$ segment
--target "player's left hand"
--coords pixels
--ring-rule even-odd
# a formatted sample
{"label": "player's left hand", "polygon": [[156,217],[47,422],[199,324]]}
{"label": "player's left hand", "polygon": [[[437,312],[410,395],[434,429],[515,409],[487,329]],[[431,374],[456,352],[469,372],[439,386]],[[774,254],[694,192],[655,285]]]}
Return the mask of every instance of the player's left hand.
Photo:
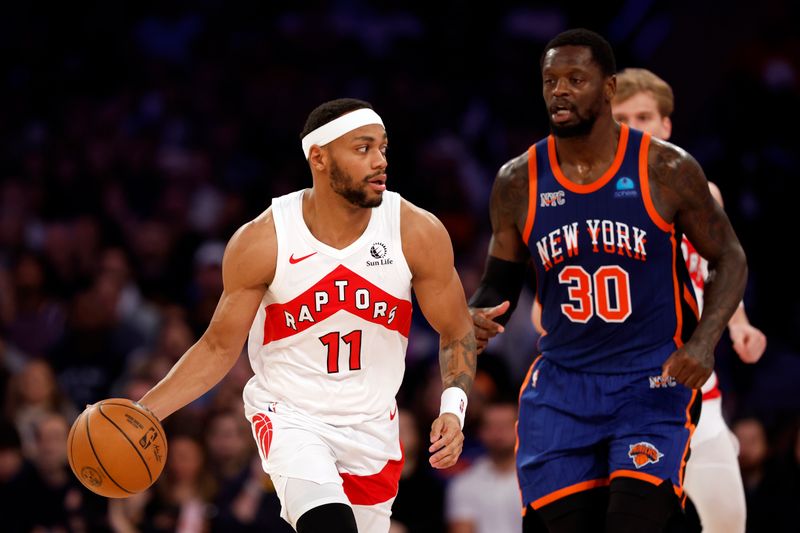
{"label": "player's left hand", "polygon": [[680,383],[692,389],[700,389],[710,376],[713,370],[714,364],[713,349],[692,345],[690,341],[670,355],[662,366],[662,377],[666,379],[671,376]]}
{"label": "player's left hand", "polygon": [[733,342],[733,348],[743,362],[751,364],[757,362],[761,357],[766,349],[767,341],[765,334],[757,328],[746,322],[744,323],[728,324],[730,338]]}
{"label": "player's left hand", "polygon": [[433,421],[430,434],[430,440],[432,444],[429,448],[429,452],[433,454],[429,460],[432,467],[439,469],[449,468],[457,462],[463,448],[464,437],[460,427],[460,422],[457,416],[451,413],[443,413]]}

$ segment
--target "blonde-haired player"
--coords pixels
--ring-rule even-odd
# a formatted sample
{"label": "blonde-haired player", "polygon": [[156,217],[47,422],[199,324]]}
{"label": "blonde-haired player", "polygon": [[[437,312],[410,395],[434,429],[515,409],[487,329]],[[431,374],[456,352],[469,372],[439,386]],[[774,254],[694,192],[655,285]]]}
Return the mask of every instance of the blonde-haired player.
{"label": "blonde-haired player", "polygon": [[[746,506],[743,487],[737,459],[737,445],[722,416],[721,397],[715,373],[702,388],[703,400],[701,417],[691,441],[691,457],[686,467],[685,489],[697,509],[705,532],[731,533],[745,531]],[[671,86],[647,69],[624,69],[617,76],[617,93],[612,102],[612,112],[617,121],[650,133],[655,137],[665,140],[669,139],[672,127],[670,117],[674,107],[674,99]],[[750,324],[742,304],[730,320],[728,327],[734,350],[745,363],[756,363],[766,349],[766,337],[761,331]],[[698,307],[702,310],[704,280],[707,275],[707,263],[684,236],[682,247],[698,301]],[[710,192],[721,206],[723,201],[718,187],[709,181]]]}

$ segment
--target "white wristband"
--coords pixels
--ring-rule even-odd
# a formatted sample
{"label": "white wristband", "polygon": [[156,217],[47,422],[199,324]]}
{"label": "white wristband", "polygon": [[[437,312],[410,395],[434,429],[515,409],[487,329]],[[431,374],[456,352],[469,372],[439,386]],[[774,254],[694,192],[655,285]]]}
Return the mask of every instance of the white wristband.
{"label": "white wristband", "polygon": [[466,408],[468,402],[466,393],[460,387],[449,387],[442,392],[441,400],[440,415],[444,413],[451,413],[457,416],[460,422],[461,430],[464,426]]}

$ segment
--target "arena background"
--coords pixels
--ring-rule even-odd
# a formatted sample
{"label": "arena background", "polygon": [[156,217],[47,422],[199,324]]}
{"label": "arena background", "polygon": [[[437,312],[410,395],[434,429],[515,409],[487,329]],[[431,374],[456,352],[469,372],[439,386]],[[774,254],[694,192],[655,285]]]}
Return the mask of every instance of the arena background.
{"label": "arena background", "polygon": [[[729,214],[749,257],[750,273],[745,302],[749,316],[768,336],[767,354],[753,367],[739,362],[724,336],[717,353],[728,422],[747,426],[741,457],[747,488],[750,531],[797,531],[795,506],[800,499],[800,388],[800,288],[793,262],[800,162],[800,7],[788,1],[710,3],[635,0],[602,2],[583,9],[554,2],[497,2],[468,9],[463,2],[369,2],[239,3],[208,0],[193,2],[12,3],[4,5],[0,25],[3,65],[0,72],[0,365],[4,420],[0,445],[0,499],[4,506],[2,531],[173,530],[287,531],[277,518],[277,503],[268,485],[249,464],[254,453],[246,422],[241,418],[240,391],[250,372],[246,357],[213,392],[169,419],[166,428],[172,445],[169,472],[139,504],[111,506],[82,489],[65,470],[64,432],[84,405],[109,396],[140,397],[203,332],[220,292],[220,261],[225,242],[237,227],[266,208],[273,197],[311,184],[297,136],[309,111],[324,100],[345,96],[368,99],[385,120],[390,139],[389,187],[441,217],[453,237],[458,270],[470,295],[482,270],[488,236],[488,192],[498,166],[547,134],[538,63],[543,44],[561,30],[582,25],[604,34],[614,46],[619,67],[646,67],[669,81],[676,93],[673,141],[694,155],[723,192]],[[534,352],[535,338],[527,322],[528,289],[508,333],[480,358],[481,373],[470,411],[462,469],[483,452],[475,431],[483,404],[516,391]],[[400,404],[422,439],[438,405],[436,338],[416,311]],[[410,461],[398,501],[397,521],[413,531],[442,531],[443,489],[456,472],[431,472],[422,445],[420,461]],[[240,494],[256,487],[255,505],[242,512]]]}

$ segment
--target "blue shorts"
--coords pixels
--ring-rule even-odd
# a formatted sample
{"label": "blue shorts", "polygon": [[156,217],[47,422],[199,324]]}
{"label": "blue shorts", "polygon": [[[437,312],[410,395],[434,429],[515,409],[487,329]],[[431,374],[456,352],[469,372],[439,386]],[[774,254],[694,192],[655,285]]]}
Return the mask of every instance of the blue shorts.
{"label": "blue shorts", "polygon": [[701,396],[697,391],[689,389],[671,379],[665,383],[660,377],[662,368],[627,374],[596,374],[568,369],[539,356],[532,366],[521,390],[518,435],[517,469],[524,507],[531,505],[535,510],[571,494],[608,484],[616,477],[637,478],[657,485],[666,479],[671,481],[678,496],[682,495],[683,474],[689,451],[689,440],[699,416]]}

